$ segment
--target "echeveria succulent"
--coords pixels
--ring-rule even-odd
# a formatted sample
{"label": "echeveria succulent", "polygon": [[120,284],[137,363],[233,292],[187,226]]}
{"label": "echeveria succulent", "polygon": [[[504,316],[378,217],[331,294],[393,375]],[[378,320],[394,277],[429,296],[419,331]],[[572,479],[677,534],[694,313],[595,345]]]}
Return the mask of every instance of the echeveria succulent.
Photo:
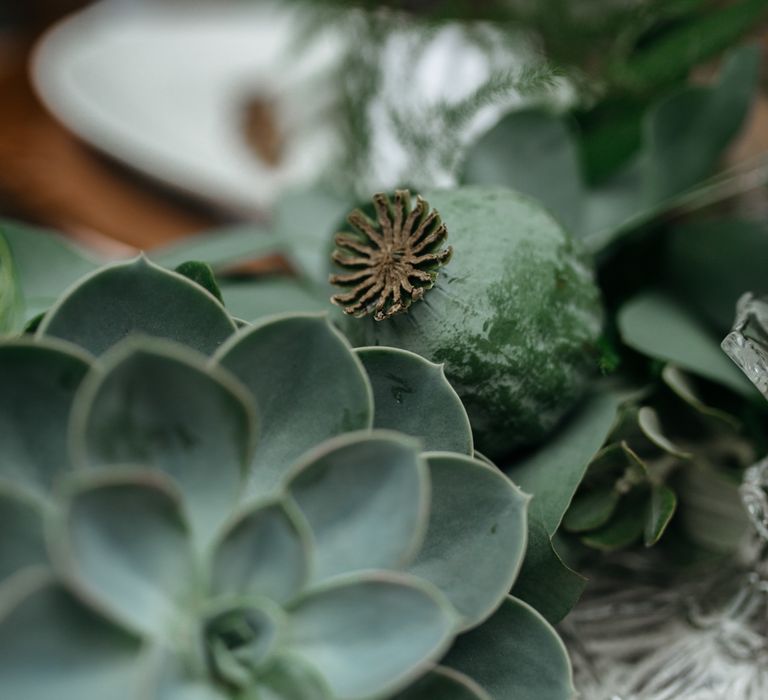
{"label": "echeveria succulent", "polygon": [[569,661],[556,634],[535,610],[508,595],[525,553],[527,497],[493,466],[475,458],[468,418],[440,367],[406,351],[380,347],[353,350],[323,316],[282,315],[236,331],[234,322],[212,295],[184,277],[139,260],[99,270],[72,287],[48,313],[35,334],[0,342],[0,515],[5,533],[0,546],[0,696],[31,700],[90,698],[187,700],[351,700],[360,698],[568,700],[572,695]]}

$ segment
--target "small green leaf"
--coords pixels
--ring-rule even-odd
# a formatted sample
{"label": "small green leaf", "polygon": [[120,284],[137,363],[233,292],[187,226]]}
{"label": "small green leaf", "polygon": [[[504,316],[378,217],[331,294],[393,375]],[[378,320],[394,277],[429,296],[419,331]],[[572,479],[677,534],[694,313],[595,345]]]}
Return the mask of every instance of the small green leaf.
{"label": "small green leaf", "polygon": [[39,576],[36,584],[26,583],[23,598],[0,618],[0,684],[4,697],[22,700],[83,700],[87,698],[108,698],[112,700],[135,700],[138,696],[136,669],[141,649],[139,640],[95,614],[63,589],[44,576]]}
{"label": "small green leaf", "polygon": [[205,358],[168,341],[141,339],[127,341],[110,352],[92,371],[78,395],[70,424],[72,450],[76,464],[106,470],[115,465],[136,465],[164,471],[180,486],[196,536],[206,541],[232,512],[243,489],[253,449],[256,420],[250,398],[240,385],[218,367],[206,367]]}
{"label": "small green leaf", "polygon": [[463,628],[474,627],[489,616],[500,605],[511,588],[525,556],[527,527],[526,522],[529,497],[524,494],[501,472],[469,457],[446,453],[428,453],[427,458],[430,474],[432,497],[426,538],[415,560],[407,571],[433,583],[445,594],[462,617]]}
{"label": "small green leaf", "polygon": [[204,262],[198,261],[188,261],[178,265],[175,269],[176,272],[196,283],[207,291],[221,303],[223,304],[223,298],[214,273],[210,265]]}
{"label": "small green leaf", "polygon": [[230,524],[214,551],[212,567],[212,590],[217,594],[236,594],[252,596],[263,596],[281,603],[291,599],[302,589],[308,577],[309,559],[311,548],[308,535],[295,515],[280,502],[260,504],[249,509]]}
{"label": "small green leaf", "polygon": [[748,398],[756,396],[756,390],[729,360],[719,347],[719,339],[708,331],[691,313],[672,298],[661,292],[645,292],[633,299],[622,307],[618,316],[618,325],[623,341],[634,350],[664,362],[670,362],[681,368],[727,387]]}
{"label": "small green leaf", "polygon": [[438,666],[397,696],[394,700],[494,700],[485,691],[470,678],[452,669]]}
{"label": "small green leaf", "polygon": [[639,426],[642,432],[656,447],[665,452],[680,459],[691,459],[693,455],[677,446],[664,434],[659,417],[655,409],[649,406],[644,406],[639,409],[637,418]]}
{"label": "small green leaf", "polygon": [[612,516],[620,499],[620,495],[613,487],[577,494],[563,520],[563,527],[570,532],[583,532],[595,529],[605,524]]}
{"label": "small green leaf", "polygon": [[329,323],[325,317],[300,314],[287,314],[264,319],[261,323],[239,332],[217,354],[215,359],[243,382],[255,398],[261,425],[261,438],[252,462],[250,493],[263,495],[278,488],[292,464],[305,452],[327,439],[346,432],[370,428],[373,410],[371,388],[362,366],[344,338]]}
{"label": "small green leaf", "polygon": [[540,614],[528,605],[516,598],[508,597],[502,606],[486,623],[459,638],[444,660],[445,665],[460,671],[476,681],[495,700],[572,700],[575,695],[570,662],[565,647],[555,631]]}
{"label": "small green leaf", "polygon": [[642,536],[646,521],[647,499],[644,493],[639,493],[632,492],[622,498],[617,506],[615,515],[606,525],[583,536],[581,541],[593,548],[608,552],[615,551],[632,545]]}
{"label": "small green leaf", "polygon": [[82,249],[72,244],[61,235],[8,220],[0,220],[0,234],[7,240],[16,269],[23,299],[25,303],[25,320],[29,320],[41,312],[46,311],[66,289],[84,275],[93,271],[100,264]]}
{"label": "small green leaf", "polygon": [[270,669],[260,677],[257,691],[253,696],[247,693],[241,700],[334,700],[321,674],[301,660],[290,655],[285,654],[275,660]]}
{"label": "small green leaf", "polygon": [[445,650],[454,635],[456,618],[450,606],[435,589],[413,578],[401,575],[369,573],[341,579],[313,591],[289,609],[291,623],[285,644],[288,649],[319,670],[329,685],[334,697],[340,700],[385,696],[397,692],[423,673]]}
{"label": "small green leaf", "polygon": [[186,600],[195,585],[194,567],[187,526],[177,497],[158,474],[133,471],[92,476],[72,486],[60,520],[54,520],[51,532],[54,564],[95,607],[119,623],[138,633],[165,639],[172,633],[176,619],[184,612]]}
{"label": "small green leaf", "polygon": [[16,330],[23,314],[22,309],[23,305],[14,262],[9,248],[2,234],[2,228],[0,228],[0,335]]}
{"label": "small green leaf", "polygon": [[75,394],[89,367],[89,362],[85,354],[75,347],[56,340],[32,341],[28,336],[0,343],[0,481],[6,481],[38,497],[48,497],[58,478],[73,467],[67,449],[67,426]]}
{"label": "small green leaf", "polygon": [[408,564],[424,539],[429,511],[429,474],[426,465],[420,456],[418,443],[395,433],[381,431],[372,433],[355,433],[328,441],[306,456],[288,483],[288,490],[308,523],[313,535],[313,580],[318,581],[339,574],[365,569],[391,569]]}
{"label": "small green leaf", "polygon": [[741,427],[741,423],[738,418],[717,408],[707,405],[699,395],[691,377],[674,365],[668,363],[662,371],[662,380],[675,394],[702,415],[714,418],[726,424],[734,430],[738,431]]}
{"label": "small green leaf", "polygon": [[38,329],[38,336],[54,336],[70,341],[98,356],[130,334],[141,334],[173,340],[205,354],[211,354],[236,330],[235,325],[220,303],[205,290],[181,275],[162,269],[142,257],[132,261],[102,268],[81,280],[62,297],[48,313]]}
{"label": "small green leaf", "polygon": [[657,543],[665,531],[677,508],[677,497],[674,491],[661,483],[652,488],[644,534],[645,547],[649,547]]}
{"label": "small green leaf", "polygon": [[370,347],[355,350],[365,369],[372,386],[374,401],[374,427],[395,430],[421,439],[425,451],[448,451],[473,455],[473,442],[469,419],[458,395],[446,379],[442,366],[434,364],[411,352],[395,348],[379,347]]}

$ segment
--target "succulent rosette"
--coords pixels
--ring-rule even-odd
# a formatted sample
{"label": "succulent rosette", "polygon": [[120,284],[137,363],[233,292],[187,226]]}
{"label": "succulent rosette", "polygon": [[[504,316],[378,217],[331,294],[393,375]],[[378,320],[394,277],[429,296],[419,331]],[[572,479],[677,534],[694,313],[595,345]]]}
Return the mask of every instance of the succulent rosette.
{"label": "succulent rosette", "polygon": [[355,700],[364,698],[565,700],[573,695],[569,660],[556,633],[533,608],[508,595],[525,555],[527,496],[493,466],[475,457],[467,413],[439,367],[412,353],[385,347],[353,349],[322,315],[280,315],[241,329],[212,294],[191,280],[141,259],[100,269],[73,285],[45,316],[35,333],[0,341],[0,501],[0,696],[24,700],[102,698],[108,700]]}

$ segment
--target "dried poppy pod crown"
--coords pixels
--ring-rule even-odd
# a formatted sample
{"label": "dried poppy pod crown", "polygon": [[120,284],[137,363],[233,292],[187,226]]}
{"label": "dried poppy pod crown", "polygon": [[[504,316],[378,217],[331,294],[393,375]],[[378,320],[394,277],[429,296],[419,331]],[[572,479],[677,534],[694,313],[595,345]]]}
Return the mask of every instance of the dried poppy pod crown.
{"label": "dried poppy pod crown", "polygon": [[333,261],[350,272],[331,275],[330,282],[349,291],[332,296],[332,302],[342,307],[346,313],[358,317],[372,313],[375,320],[380,321],[405,311],[434,285],[440,267],[450,260],[452,249],[443,245],[447,237],[447,230],[438,213],[421,197],[417,195],[415,208],[411,209],[411,199],[409,190],[397,190],[392,203],[386,194],[375,194],[372,201],[378,219],[374,222],[360,210],[352,211],[347,220],[355,231],[339,233],[335,238],[336,248],[332,255]]}

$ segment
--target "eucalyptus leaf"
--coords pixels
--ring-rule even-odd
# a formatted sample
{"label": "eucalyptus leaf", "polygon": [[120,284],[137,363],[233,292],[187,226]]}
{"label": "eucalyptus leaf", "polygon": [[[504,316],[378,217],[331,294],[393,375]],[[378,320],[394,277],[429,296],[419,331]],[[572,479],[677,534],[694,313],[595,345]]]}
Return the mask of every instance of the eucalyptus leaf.
{"label": "eucalyptus leaf", "polygon": [[436,590],[410,577],[380,574],[366,574],[338,580],[310,593],[290,608],[291,625],[285,645],[320,671],[338,700],[353,700],[360,697],[374,697],[396,692],[418,676],[445,651],[455,631],[456,614]]}
{"label": "eucalyptus leaf", "polygon": [[407,571],[433,583],[445,594],[462,617],[462,627],[469,628],[476,626],[489,616],[503,602],[516,577],[525,554],[527,537],[526,517],[529,498],[516,487],[499,471],[471,458],[449,453],[428,453],[432,500],[426,537],[417,557]]}
{"label": "eucalyptus leaf", "polygon": [[666,283],[692,308],[721,333],[731,329],[737,300],[747,291],[760,295],[768,292],[768,278],[765,263],[768,258],[768,226],[762,221],[750,221],[734,219],[715,219],[711,220],[687,222],[676,226],[670,231],[664,263]]}
{"label": "eucalyptus leaf", "polygon": [[325,317],[302,314],[288,314],[268,318],[232,338],[216,355],[216,360],[240,379],[255,397],[261,428],[261,438],[252,462],[250,488],[251,493],[262,494],[272,491],[280,485],[290,467],[305,451],[336,435],[356,430],[371,428],[373,410],[371,388],[362,366],[344,338],[333,328]]}
{"label": "eucalyptus leaf", "polygon": [[666,485],[660,484],[652,487],[644,533],[644,544],[649,547],[657,543],[665,531],[677,508],[677,494]]}
{"label": "eucalyptus leaf", "polygon": [[10,250],[2,234],[2,230],[0,226],[0,335],[16,330],[23,314],[23,302],[17,277],[17,273]]}
{"label": "eucalyptus leaf", "polygon": [[374,401],[374,427],[395,430],[417,437],[422,441],[423,449],[429,451],[449,451],[473,455],[473,441],[469,419],[459,397],[446,378],[442,367],[406,350],[383,347],[368,347],[355,350],[365,369],[372,386]]}
{"label": "eucalyptus leaf", "polygon": [[675,394],[702,415],[714,418],[728,425],[735,430],[739,430],[741,426],[739,419],[726,412],[705,403],[698,393],[692,378],[686,373],[674,365],[666,364],[662,371],[662,380]]}
{"label": "eucalyptus leaf", "polygon": [[108,698],[112,700],[135,700],[138,692],[136,670],[141,648],[137,638],[101,618],[50,579],[39,577],[35,585],[27,584],[23,599],[0,617],[0,691],[4,697],[28,700],[82,700],[86,698]]}
{"label": "eucalyptus leaf", "polygon": [[657,447],[661,450],[671,455],[680,459],[688,459],[692,458],[692,454],[675,445],[665,434],[659,418],[658,414],[654,408],[650,406],[644,406],[639,409],[637,417],[639,427],[644,435]]}
{"label": "eucalyptus leaf", "polygon": [[47,498],[59,477],[72,468],[67,446],[67,425],[75,394],[89,368],[89,361],[86,355],[77,348],[59,341],[46,339],[36,343],[27,337],[6,341],[0,347],[0,454],[0,481],[8,482],[39,498]]}
{"label": "eucalyptus leaf", "polygon": [[756,390],[720,350],[719,339],[704,326],[699,320],[677,301],[663,292],[648,291],[642,293],[624,305],[618,313],[618,325],[623,341],[634,350],[658,360],[670,362],[683,369],[727,387],[748,399],[757,396]]}
{"label": "eucalyptus leaf", "polygon": [[29,320],[39,313],[48,309],[65,290],[82,276],[96,269],[99,262],[83,249],[73,244],[54,232],[7,220],[0,220],[0,235],[6,238],[15,265],[22,296],[25,303],[25,319]]}
{"label": "eucalyptus leaf", "polygon": [[[605,441],[616,420],[621,397],[608,393],[601,393],[591,397],[578,408],[548,443],[528,457],[509,466],[506,470],[512,481],[533,497],[529,507],[529,538],[526,559],[515,586],[515,591],[536,608],[550,621],[557,622],[566,614],[583,588],[583,580],[562,564],[551,544],[551,539],[557,530],[590,463]],[[556,580],[566,585],[549,586],[548,582]]]}
{"label": "eucalyptus leaf", "polygon": [[186,238],[180,242],[151,251],[148,257],[158,264],[170,268],[174,268],[190,260],[196,260],[207,264],[216,270],[248,258],[256,258],[284,251],[284,244],[269,228],[251,224],[206,232]]}
{"label": "eucalyptus leaf", "polygon": [[643,493],[633,492],[622,498],[617,506],[615,516],[603,526],[582,536],[582,542],[593,548],[608,552],[615,551],[630,546],[640,539],[643,534],[646,521],[647,499]]}
{"label": "eucalyptus leaf", "polygon": [[243,488],[254,445],[256,421],[250,398],[230,376],[218,368],[206,368],[203,357],[167,341],[130,339],[106,355],[89,376],[72,410],[71,443],[76,463],[97,469],[108,469],[115,465],[136,465],[152,467],[168,474],[180,486],[197,538],[208,541],[216,529],[231,513]]}
{"label": "eucalyptus leaf", "polygon": [[563,526],[566,531],[579,533],[595,529],[607,523],[615,511],[620,499],[620,494],[612,487],[595,490],[576,495],[563,520]]}
{"label": "eucalyptus leaf", "polygon": [[230,524],[216,546],[212,563],[212,590],[218,594],[261,595],[278,602],[287,602],[302,589],[308,578],[311,547],[307,534],[295,515],[280,502],[258,504],[245,512]]}
{"label": "eucalyptus leaf", "polygon": [[[392,569],[405,565],[413,558],[424,537],[429,509],[429,471],[419,455],[419,444],[394,433],[381,432],[355,433],[329,441],[305,457],[288,483],[288,490],[306,519],[313,536],[313,581],[320,581],[337,574],[364,569]],[[394,512],[399,513],[396,520],[389,517]],[[387,522],[387,528],[381,528],[381,522]]]}
{"label": "eucalyptus leaf", "polygon": [[54,563],[94,607],[136,633],[163,639],[171,634],[195,584],[192,552],[188,542],[188,529],[177,497],[156,474],[133,472],[92,476],[74,486],[61,519],[52,531]]}
{"label": "eucalyptus leaf", "polygon": [[277,276],[269,276],[246,281],[222,281],[221,288],[225,305],[232,315],[250,322],[255,322],[269,316],[291,312],[316,313],[328,310],[329,304],[307,280],[299,277]]}
{"label": "eucalyptus leaf", "polygon": [[235,325],[219,302],[208,292],[182,275],[164,270],[141,257],[132,261],[103,268],[80,281],[65,294],[47,314],[37,331],[38,335],[58,337],[81,346],[93,354],[99,355],[129,335],[141,334],[173,340],[205,354],[211,354],[236,330]]}
{"label": "eucalyptus leaf", "polygon": [[[565,647],[555,631],[539,613],[522,601],[509,596],[496,613],[483,626],[460,637],[444,660],[444,664],[470,676],[495,700],[572,700],[575,695],[570,662]],[[503,658],[505,663],[498,663],[497,658]]]}

